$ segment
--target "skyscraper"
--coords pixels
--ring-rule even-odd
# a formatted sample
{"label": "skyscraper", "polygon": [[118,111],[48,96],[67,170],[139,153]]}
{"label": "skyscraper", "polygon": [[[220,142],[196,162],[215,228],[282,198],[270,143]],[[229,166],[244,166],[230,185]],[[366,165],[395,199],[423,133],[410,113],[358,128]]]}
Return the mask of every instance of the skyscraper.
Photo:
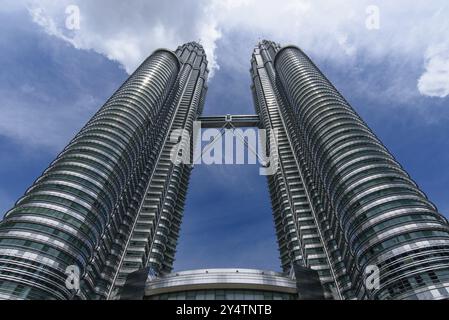
{"label": "skyscraper", "polygon": [[171,164],[169,133],[176,128],[188,128],[201,112],[206,92],[207,62],[203,48],[195,43],[188,43],[178,48],[175,53],[163,49],[153,52],[92,118],[6,215],[0,226],[0,298],[15,299],[70,299],[73,295],[66,285],[68,266],[80,273],[79,298],[86,299],[103,299],[112,297],[123,283],[128,273],[148,265],[161,272],[171,270],[190,168],[183,164]]}
{"label": "skyscraper", "polygon": [[[305,54],[295,46],[282,47],[270,41],[262,41],[255,49],[251,60],[252,90],[257,115],[201,117],[207,89],[207,60],[203,49],[198,43],[187,43],[173,52],[163,49],[157,50],[143,63],[100,109],[6,215],[0,226],[0,299],[110,299],[126,296],[153,299],[172,297],[210,298],[239,297],[319,298],[323,295],[329,299],[440,299],[449,297],[449,232],[447,222],[348,103]],[[192,133],[194,120],[202,120],[205,126],[254,126],[279,133],[269,137],[276,146],[277,171],[267,177],[283,273],[244,269],[221,269],[189,271],[171,274],[188,182],[192,167],[188,164],[170,161],[173,148],[178,143],[169,138],[173,130],[184,129]],[[79,287],[71,280],[79,278]]]}
{"label": "skyscraper", "polygon": [[[282,263],[284,270],[294,261],[317,270],[327,293],[343,299],[440,299],[449,297],[449,235],[447,222],[380,141],[344,98],[314,64],[299,48],[292,46],[281,47],[271,41],[263,41],[255,48],[252,59],[253,94],[257,112],[260,116],[265,128],[277,128],[280,133],[278,141],[280,168],[275,175],[268,177]],[[372,270],[379,273],[380,285],[372,288],[368,278]]]}

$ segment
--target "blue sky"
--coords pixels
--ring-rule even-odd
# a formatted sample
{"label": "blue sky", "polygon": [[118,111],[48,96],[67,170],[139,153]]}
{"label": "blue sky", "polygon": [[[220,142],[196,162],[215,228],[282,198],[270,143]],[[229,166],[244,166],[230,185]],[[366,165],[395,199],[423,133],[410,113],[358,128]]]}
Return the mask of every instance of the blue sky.
{"label": "blue sky", "polygon": [[[286,44],[295,44],[303,48],[348,100],[440,210],[449,218],[449,173],[447,166],[449,158],[449,11],[445,0],[411,4],[406,1],[286,1],[281,9],[266,1],[223,1],[185,1],[174,3],[135,0],[132,5],[125,6],[118,1],[6,1],[0,9],[0,62],[3,69],[0,75],[0,217],[22,195],[70,139],[145,57],[158,47],[174,48],[185,41],[201,40],[207,51],[212,71],[204,114],[236,114],[253,113],[250,91],[249,62],[253,46],[264,37]],[[206,267],[252,267],[266,269],[279,269],[278,253],[265,177],[258,176],[258,167],[254,165],[214,166],[199,165],[193,170],[175,266],[177,270]],[[65,8],[70,3],[80,7],[81,21],[79,30],[66,30],[65,25]],[[380,29],[368,30],[365,25],[367,6],[374,4],[379,9]]]}

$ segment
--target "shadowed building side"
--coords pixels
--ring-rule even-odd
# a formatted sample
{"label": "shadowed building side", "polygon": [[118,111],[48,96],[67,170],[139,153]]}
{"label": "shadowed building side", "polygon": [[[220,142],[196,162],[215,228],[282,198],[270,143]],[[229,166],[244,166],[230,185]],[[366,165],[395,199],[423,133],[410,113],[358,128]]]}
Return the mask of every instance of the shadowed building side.
{"label": "shadowed building side", "polygon": [[255,48],[252,58],[250,71],[253,79],[252,89],[256,112],[260,115],[262,127],[268,130],[277,130],[278,134],[277,140],[279,165],[274,175],[268,175],[268,181],[282,267],[285,273],[297,264],[316,270],[323,284],[327,298],[351,298],[351,285],[345,272],[339,264],[340,256],[340,251],[332,246],[332,239],[325,236],[320,227],[320,217],[321,211],[317,204],[315,185],[310,179],[310,169],[301,163],[303,153],[295,153],[298,140],[290,124],[281,112],[285,103],[277,87],[273,59],[281,47],[273,42],[264,41]]}
{"label": "shadowed building side", "polygon": [[[149,267],[157,274],[163,274],[171,272],[173,264],[180,227],[182,220],[185,200],[191,169],[190,165],[182,163],[173,163],[171,157],[172,149],[178,144],[178,139],[172,141],[170,134],[179,130],[193,131],[193,123],[202,112],[207,88],[206,84],[208,73],[206,56],[202,47],[195,43],[188,43],[178,48],[175,53],[179,58],[181,65],[175,96],[170,107],[170,114],[167,118],[168,133],[161,141],[161,148],[159,152],[155,169],[150,177],[144,199],[138,209],[138,213],[125,249],[121,257],[114,279],[114,284],[108,297],[116,299],[120,297],[120,289],[125,282],[129,274],[144,267]],[[193,152],[193,146],[189,151]]]}

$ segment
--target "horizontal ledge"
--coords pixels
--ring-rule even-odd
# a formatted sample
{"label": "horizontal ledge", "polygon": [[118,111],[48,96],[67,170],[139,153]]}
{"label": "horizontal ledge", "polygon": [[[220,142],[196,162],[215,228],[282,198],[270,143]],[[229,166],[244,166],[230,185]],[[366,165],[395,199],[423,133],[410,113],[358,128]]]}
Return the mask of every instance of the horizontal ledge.
{"label": "horizontal ledge", "polygon": [[260,127],[260,120],[258,115],[219,115],[217,116],[201,116],[196,119],[201,122],[201,128],[211,128],[234,127]]}

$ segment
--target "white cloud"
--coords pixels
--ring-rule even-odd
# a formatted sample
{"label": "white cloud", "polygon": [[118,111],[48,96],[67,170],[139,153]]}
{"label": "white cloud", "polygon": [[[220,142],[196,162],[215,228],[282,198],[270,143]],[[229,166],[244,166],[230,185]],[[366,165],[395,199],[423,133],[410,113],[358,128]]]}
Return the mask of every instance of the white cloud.
{"label": "white cloud", "polygon": [[[191,41],[199,41],[204,44],[209,62],[209,67],[213,70],[218,68],[215,57],[216,41],[222,36],[212,15],[207,12],[207,8],[202,1],[158,1],[136,0],[129,2],[118,0],[98,0],[94,1],[72,0],[37,0],[27,2],[28,10],[34,22],[40,26],[49,34],[55,36],[68,42],[78,49],[91,49],[105,56],[122,64],[126,71],[130,74],[152,51],[163,46],[172,49],[183,43]],[[67,30],[66,23],[67,16],[64,9],[69,5],[78,5],[81,16],[79,30]]]}
{"label": "white cloud", "polygon": [[348,56],[351,56],[355,54],[356,52],[356,47],[353,45],[348,43],[348,35],[346,34],[342,35],[338,35],[337,37],[337,41],[340,45],[341,47]]}
{"label": "white cloud", "polygon": [[[121,63],[128,73],[132,72],[146,56],[159,47],[174,48],[181,43],[200,39],[205,47],[210,62],[209,67],[213,71],[219,68],[218,60],[240,65],[247,64],[250,57],[240,55],[256,44],[234,43],[234,53],[224,58],[216,50],[218,41],[235,32],[247,34],[255,42],[261,38],[268,38],[284,44],[291,43],[300,45],[308,53],[344,64],[353,61],[358,54],[367,55],[373,59],[412,57],[416,63],[422,63],[423,59],[427,59],[427,69],[419,81],[419,92],[424,95],[443,96],[447,86],[444,77],[434,71],[445,62],[437,57],[429,59],[424,53],[437,44],[444,43],[449,44],[447,33],[449,26],[446,1],[440,0],[411,3],[405,0],[392,1],[350,0],[285,0],[280,3],[269,0],[157,1],[135,0],[131,3],[118,0],[60,0],[36,0],[29,3],[30,13],[34,20],[49,33],[62,39],[81,49],[91,49]],[[64,29],[65,7],[70,4],[79,5],[81,13],[81,29],[75,32]],[[377,5],[380,15],[380,30],[370,30],[366,29],[367,6]]]}
{"label": "white cloud", "polygon": [[418,82],[418,88],[421,94],[433,97],[438,97],[443,98],[449,96],[449,46],[443,45],[431,47],[426,51],[425,73],[420,78]]}
{"label": "white cloud", "polygon": [[45,14],[45,10],[43,8],[39,7],[30,7],[29,12],[32,18],[33,22],[34,22],[44,28],[49,35],[58,37],[74,45],[76,44],[73,40],[68,37],[66,37],[58,27],[53,19]]}

